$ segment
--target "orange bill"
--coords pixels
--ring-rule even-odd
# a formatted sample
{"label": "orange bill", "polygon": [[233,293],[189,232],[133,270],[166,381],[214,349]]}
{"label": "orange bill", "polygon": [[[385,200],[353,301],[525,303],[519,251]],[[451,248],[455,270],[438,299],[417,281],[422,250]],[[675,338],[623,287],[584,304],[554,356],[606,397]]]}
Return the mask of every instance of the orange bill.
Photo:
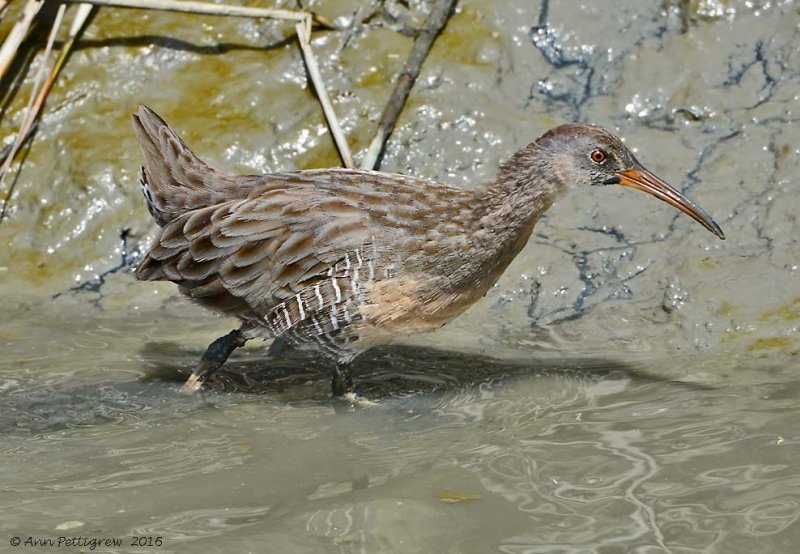
{"label": "orange bill", "polygon": [[719,226],[709,215],[680,192],[669,185],[644,168],[629,169],[618,172],[619,184],[644,191],[671,205],[690,216],[721,239],[725,240],[725,235]]}

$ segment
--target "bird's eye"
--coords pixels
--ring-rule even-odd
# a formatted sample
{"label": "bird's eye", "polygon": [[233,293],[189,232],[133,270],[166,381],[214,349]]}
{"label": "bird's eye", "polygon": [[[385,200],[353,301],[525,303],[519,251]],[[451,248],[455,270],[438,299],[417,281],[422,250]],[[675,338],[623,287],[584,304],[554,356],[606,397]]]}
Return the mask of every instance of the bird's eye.
{"label": "bird's eye", "polygon": [[607,158],[607,154],[602,150],[600,149],[596,149],[591,152],[590,157],[592,161],[598,164],[601,164],[605,162]]}

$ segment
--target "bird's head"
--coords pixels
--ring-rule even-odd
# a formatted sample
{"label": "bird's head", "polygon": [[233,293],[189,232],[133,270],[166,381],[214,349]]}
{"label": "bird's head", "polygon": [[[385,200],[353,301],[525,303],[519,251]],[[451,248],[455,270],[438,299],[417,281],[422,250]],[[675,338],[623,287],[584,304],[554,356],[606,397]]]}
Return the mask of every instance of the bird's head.
{"label": "bird's head", "polygon": [[572,184],[609,185],[620,185],[642,190],[675,207],[693,218],[721,239],[725,238],[724,233],[708,214],[685,196],[645,168],[619,138],[598,126],[579,124],[567,124],[552,129],[514,156],[501,168],[501,173],[514,174],[519,184],[529,187],[539,187],[554,194]]}

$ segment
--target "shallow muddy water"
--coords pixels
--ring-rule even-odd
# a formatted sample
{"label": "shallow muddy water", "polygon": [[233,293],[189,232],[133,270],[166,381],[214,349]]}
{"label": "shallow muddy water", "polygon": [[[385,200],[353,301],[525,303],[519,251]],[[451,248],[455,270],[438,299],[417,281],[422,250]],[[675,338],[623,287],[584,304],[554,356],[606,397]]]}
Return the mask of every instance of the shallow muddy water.
{"label": "shallow muddy water", "polygon": [[[175,127],[202,158],[229,171],[260,172],[338,165],[338,159],[287,24],[102,9],[97,13],[55,88],[0,225],[0,552],[59,551],[65,548],[13,546],[12,538],[122,539],[119,546],[96,545],[94,552],[493,552],[516,553],[796,552],[800,543],[800,336],[800,178],[800,11],[794,2],[564,2],[464,0],[430,54],[389,145],[381,168],[470,186],[492,177],[498,162],[558,122],[598,123],[620,134],[650,169],[688,194],[719,222],[728,238],[723,242],[661,202],[631,190],[576,186],[539,224],[530,243],[484,300],[443,330],[366,354],[356,362],[357,379],[376,406],[342,414],[330,402],[327,361],[306,353],[269,359],[265,343],[247,344],[196,398],[175,394],[209,342],[235,325],[186,303],[170,284],[136,283],[131,272],[154,231],[136,180],[141,159],[128,118],[139,102],[150,105]],[[314,49],[354,154],[362,155],[413,40],[399,31],[424,23],[428,3],[314,1],[311,6],[346,30],[315,32]],[[21,120],[30,73],[2,120],[5,138]]]}

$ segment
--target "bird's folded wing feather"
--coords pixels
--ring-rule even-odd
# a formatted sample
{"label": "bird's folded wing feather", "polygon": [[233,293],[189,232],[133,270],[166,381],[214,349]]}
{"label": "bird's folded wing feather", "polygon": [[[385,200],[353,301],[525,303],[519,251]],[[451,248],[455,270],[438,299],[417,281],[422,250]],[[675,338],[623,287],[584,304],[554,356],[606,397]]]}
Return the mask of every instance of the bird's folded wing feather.
{"label": "bird's folded wing feather", "polygon": [[376,228],[355,200],[325,189],[302,186],[289,187],[275,185],[243,199],[233,200],[187,212],[165,226],[156,243],[137,270],[137,278],[145,280],[170,280],[180,285],[184,292],[202,303],[222,311],[236,311],[247,308],[261,311],[309,286],[310,282],[323,275],[349,252],[353,252],[369,241]]}

